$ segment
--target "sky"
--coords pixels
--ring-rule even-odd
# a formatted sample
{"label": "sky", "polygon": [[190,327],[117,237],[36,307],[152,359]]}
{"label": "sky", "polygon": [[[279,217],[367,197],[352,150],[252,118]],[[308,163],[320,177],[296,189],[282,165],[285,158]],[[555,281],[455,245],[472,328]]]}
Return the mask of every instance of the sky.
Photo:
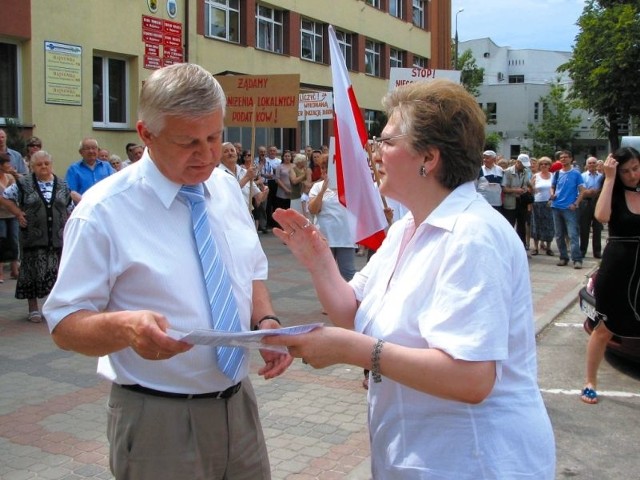
{"label": "sky", "polygon": [[533,49],[571,51],[578,28],[576,23],[584,8],[585,0],[452,0],[452,37],[455,36],[455,17],[460,8],[465,9],[456,16],[459,42],[489,37],[499,46],[515,49]]}

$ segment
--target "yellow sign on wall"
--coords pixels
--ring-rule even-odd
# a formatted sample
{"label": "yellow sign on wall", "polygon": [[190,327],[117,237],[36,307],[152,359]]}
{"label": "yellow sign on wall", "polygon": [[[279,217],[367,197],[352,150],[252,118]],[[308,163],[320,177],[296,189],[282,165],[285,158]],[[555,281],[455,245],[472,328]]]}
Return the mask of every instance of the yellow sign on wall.
{"label": "yellow sign on wall", "polygon": [[82,106],[82,47],[78,46],[49,41],[45,41],[44,45],[45,67],[45,102],[53,104]]}
{"label": "yellow sign on wall", "polygon": [[225,125],[232,126],[285,127],[293,128],[297,127],[298,115],[298,98],[300,78],[299,74],[285,74],[283,75],[240,75],[216,76],[227,97]]}

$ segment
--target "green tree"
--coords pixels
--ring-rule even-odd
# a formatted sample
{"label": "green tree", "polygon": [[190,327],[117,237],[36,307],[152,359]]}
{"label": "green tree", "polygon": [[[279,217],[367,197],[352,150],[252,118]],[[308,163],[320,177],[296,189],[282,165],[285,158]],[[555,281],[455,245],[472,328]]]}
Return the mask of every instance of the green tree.
{"label": "green tree", "polygon": [[[469,93],[477,97],[479,94],[479,86],[483,83],[484,75],[484,68],[479,68],[471,50],[467,49],[458,56],[458,68],[461,72],[461,83]],[[455,70],[455,44],[452,42],[451,68]]]}
{"label": "green tree", "polygon": [[533,141],[533,156],[549,155],[561,148],[570,148],[577,135],[575,130],[581,120],[580,116],[572,116],[575,103],[567,99],[565,87],[556,80],[548,94],[540,98],[540,103],[542,107],[542,120],[537,124],[528,124],[529,134]]}
{"label": "green tree", "polygon": [[486,134],[485,139],[485,144],[484,146],[485,150],[489,150],[498,151],[500,145],[502,141],[502,137],[496,132],[491,132]]}
{"label": "green tree", "polygon": [[619,145],[619,124],[628,122],[631,116],[640,114],[640,41],[640,0],[607,0],[588,0],[578,23],[580,31],[576,38],[576,42],[572,58],[560,68],[568,72],[573,81],[571,96],[579,101],[582,108],[592,111],[601,118],[611,147],[614,151]]}

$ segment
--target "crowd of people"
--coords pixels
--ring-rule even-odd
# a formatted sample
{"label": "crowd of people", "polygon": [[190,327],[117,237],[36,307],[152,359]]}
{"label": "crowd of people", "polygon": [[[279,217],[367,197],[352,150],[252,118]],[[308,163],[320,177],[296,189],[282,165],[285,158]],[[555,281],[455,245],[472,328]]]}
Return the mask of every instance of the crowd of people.
{"label": "crowd of people", "polygon": [[550,256],[556,255],[551,244],[554,239],[558,250],[558,266],[567,266],[571,260],[574,269],[581,269],[591,238],[593,257],[599,259],[602,254],[602,223],[595,218],[595,206],[604,182],[602,170],[604,162],[592,156],[586,158],[584,171],[581,171],[570,150],[562,150],[555,152],[555,162],[549,157],[534,158],[525,153],[520,154],[509,162],[490,149],[483,152],[483,162],[476,180],[477,191],[513,225],[530,257],[543,253]]}
{"label": "crowd of people", "polygon": [[[118,478],[270,478],[269,462],[244,347],[187,344],[175,332],[209,328],[232,331],[273,330],[260,351],[264,363],[257,372],[268,380],[283,374],[296,356],[317,369],[342,362],[364,369],[368,391],[373,478],[555,478],[554,434],[537,383],[536,348],[528,259],[541,253],[555,257],[552,243],[555,238],[560,265],[580,269],[591,237],[595,258],[603,257],[603,275],[617,276],[614,288],[596,293],[596,307],[603,317],[590,342],[584,400],[595,404],[596,373],[609,337],[608,318],[622,314],[609,303],[633,279],[633,265],[618,276],[620,260],[638,252],[637,220],[640,214],[638,151],[616,153],[599,167],[598,159],[588,157],[585,172],[578,172],[570,150],[535,159],[523,153],[509,163],[488,149],[483,154],[485,117],[475,99],[460,86],[444,80],[408,85],[388,93],[382,101],[389,121],[371,145],[371,158],[381,177],[379,191],[399,209],[386,211],[390,224],[385,241],[360,272],[355,267],[354,218],[349,216],[328,176],[328,149],[306,146],[303,153],[268,145],[256,147],[256,155],[240,143],[224,142],[224,93],[215,78],[196,64],[177,64],[154,71],[142,86],[136,128],[143,145],[127,144],[125,161],[85,137],[78,146],[81,159],[69,166],[64,179],[54,174],[52,157],[34,136],[24,158],[5,151],[0,129],[0,238],[16,237],[17,251],[3,261],[16,262],[16,297],[27,299],[30,322],[46,320],[54,341],[62,348],[98,358],[98,373],[112,382],[108,410],[111,472]],[[257,232],[275,234],[309,272],[324,311],[332,324],[298,336],[276,335],[281,326],[265,283],[269,267]],[[601,246],[602,221],[618,241]],[[48,294],[41,314],[37,300]]]}
{"label": "crowd of people", "polygon": [[37,302],[48,295],[56,281],[63,241],[63,232],[69,215],[89,188],[125,167],[140,160],[145,146],[131,143],[126,145],[127,161],[122,161],[120,157],[99,146],[97,140],[85,137],[79,144],[80,159],[69,166],[64,177],[56,175],[53,168],[53,156],[43,149],[43,141],[35,136],[27,139],[25,155],[7,146],[7,133],[0,128],[0,284],[5,282],[4,273],[4,263],[10,263],[10,278],[16,281],[15,298],[27,300],[27,320],[33,323],[41,323],[44,318]]}

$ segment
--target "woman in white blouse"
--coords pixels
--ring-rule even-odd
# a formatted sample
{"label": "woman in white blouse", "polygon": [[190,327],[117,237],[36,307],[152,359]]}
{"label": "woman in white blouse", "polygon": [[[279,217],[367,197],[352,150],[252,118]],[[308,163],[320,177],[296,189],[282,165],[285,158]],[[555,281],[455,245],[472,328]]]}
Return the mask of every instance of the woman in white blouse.
{"label": "woman in white blouse", "polygon": [[463,87],[443,79],[399,87],[384,98],[388,122],[373,146],[382,181],[379,192],[400,202],[410,211],[390,227],[386,239],[367,264],[349,283],[343,280],[331,259],[331,252],[318,230],[294,210],[278,210],[273,215],[284,229],[273,229],[311,274],[318,296],[335,327],[321,327],[305,335],[268,337],[263,342],[288,346],[290,353],[317,368],[343,363],[369,369],[369,422],[373,479],[384,479],[555,479],[555,452],[553,432],[537,383],[535,333],[527,256],[514,229],[475,191],[474,184],[480,165],[485,133],[485,116],[475,100]]}

